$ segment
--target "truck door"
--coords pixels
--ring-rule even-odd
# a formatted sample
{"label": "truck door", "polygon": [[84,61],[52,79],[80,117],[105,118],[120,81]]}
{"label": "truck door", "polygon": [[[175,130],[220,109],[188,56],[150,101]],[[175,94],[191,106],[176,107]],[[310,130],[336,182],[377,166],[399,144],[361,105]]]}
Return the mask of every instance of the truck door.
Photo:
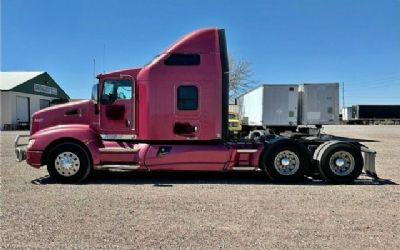
{"label": "truck door", "polygon": [[100,99],[99,112],[100,116],[99,120],[100,128],[100,133],[103,139],[117,140],[120,139],[135,139],[136,137],[134,115],[134,81],[127,79],[106,79],[103,81]]}

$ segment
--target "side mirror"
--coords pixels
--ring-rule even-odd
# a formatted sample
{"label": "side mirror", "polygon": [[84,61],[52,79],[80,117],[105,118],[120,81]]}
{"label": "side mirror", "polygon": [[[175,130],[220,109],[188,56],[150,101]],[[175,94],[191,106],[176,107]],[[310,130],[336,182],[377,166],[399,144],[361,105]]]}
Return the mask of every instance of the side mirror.
{"label": "side mirror", "polygon": [[91,99],[96,105],[98,102],[98,90],[99,86],[98,84],[94,84],[92,88]]}

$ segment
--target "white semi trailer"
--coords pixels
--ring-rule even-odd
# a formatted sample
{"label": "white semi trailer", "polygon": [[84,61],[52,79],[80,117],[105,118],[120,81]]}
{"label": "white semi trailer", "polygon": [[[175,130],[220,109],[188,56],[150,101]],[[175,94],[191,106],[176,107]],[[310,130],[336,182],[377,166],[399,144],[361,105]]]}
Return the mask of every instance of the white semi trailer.
{"label": "white semi trailer", "polygon": [[322,83],[320,84],[299,84],[299,125],[318,125],[339,124],[339,83]]}
{"label": "white semi trailer", "polygon": [[259,130],[271,129],[278,133],[288,130],[294,131],[301,125],[316,125],[317,127],[327,124],[339,124],[339,83],[318,83],[312,84],[306,83],[304,84],[263,84],[243,94],[237,98],[238,109],[244,133],[250,133],[250,131]]}

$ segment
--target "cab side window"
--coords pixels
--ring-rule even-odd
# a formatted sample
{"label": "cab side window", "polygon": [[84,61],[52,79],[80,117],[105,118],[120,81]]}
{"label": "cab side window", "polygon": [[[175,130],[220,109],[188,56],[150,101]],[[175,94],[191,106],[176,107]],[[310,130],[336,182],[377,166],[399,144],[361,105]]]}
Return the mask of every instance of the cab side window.
{"label": "cab side window", "polygon": [[109,99],[110,97],[113,99],[118,100],[130,100],[132,97],[132,84],[130,80],[105,80],[103,90],[102,97],[105,99]]}
{"label": "cab side window", "polygon": [[126,82],[120,81],[120,83],[117,88],[117,98],[119,99],[123,99],[128,100],[132,99],[132,86],[130,81],[124,81]]}
{"label": "cab side window", "polygon": [[186,111],[193,110],[197,110],[198,108],[198,90],[197,86],[189,85],[185,85],[187,86],[179,86],[177,90],[177,106],[178,110],[182,110]]}

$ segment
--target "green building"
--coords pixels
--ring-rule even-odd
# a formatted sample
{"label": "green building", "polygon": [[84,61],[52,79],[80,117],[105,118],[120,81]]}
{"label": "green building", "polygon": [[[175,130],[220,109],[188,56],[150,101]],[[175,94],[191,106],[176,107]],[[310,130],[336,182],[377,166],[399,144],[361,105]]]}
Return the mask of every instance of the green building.
{"label": "green building", "polygon": [[39,110],[50,106],[51,102],[55,102],[60,100],[69,100],[69,96],[65,92],[54,80],[47,72],[0,72],[0,130],[24,128],[29,127],[31,117],[33,113]]}

